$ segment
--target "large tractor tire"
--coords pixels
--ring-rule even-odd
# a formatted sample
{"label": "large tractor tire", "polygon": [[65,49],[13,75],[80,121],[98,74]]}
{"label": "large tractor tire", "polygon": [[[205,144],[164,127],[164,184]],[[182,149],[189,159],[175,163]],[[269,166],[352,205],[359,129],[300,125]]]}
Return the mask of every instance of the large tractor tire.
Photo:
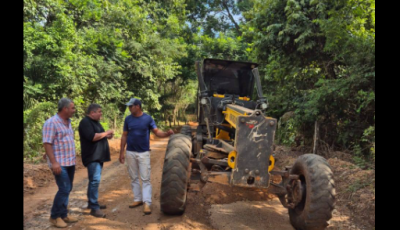
{"label": "large tractor tire", "polygon": [[192,136],[191,131],[191,127],[188,125],[184,125],[181,130],[180,133],[186,135],[190,137]]}
{"label": "large tractor tire", "polygon": [[314,154],[304,154],[296,160],[289,174],[295,174],[300,176],[301,185],[303,188],[303,193],[300,202],[298,202],[294,209],[289,209],[289,215],[292,226],[297,230],[323,230],[328,226],[328,222],[332,217],[332,213],[335,203],[335,189],[333,177],[333,174],[330,167],[325,158]]}
{"label": "large tractor tire", "polygon": [[181,149],[183,153],[185,153],[188,157],[188,158],[192,157],[191,154],[192,156],[191,152],[187,153],[187,149],[188,147],[191,151],[192,145],[191,137],[188,136],[183,134],[175,134],[170,137],[167,147],[165,156],[167,159],[167,157],[171,152],[175,152],[171,149]]}
{"label": "large tractor tire", "polygon": [[161,194],[160,199],[161,211],[167,214],[174,215],[181,214],[184,212],[186,204],[187,188],[190,176],[190,161],[192,144],[189,136],[182,134],[176,134],[170,137],[165,156],[161,186]]}

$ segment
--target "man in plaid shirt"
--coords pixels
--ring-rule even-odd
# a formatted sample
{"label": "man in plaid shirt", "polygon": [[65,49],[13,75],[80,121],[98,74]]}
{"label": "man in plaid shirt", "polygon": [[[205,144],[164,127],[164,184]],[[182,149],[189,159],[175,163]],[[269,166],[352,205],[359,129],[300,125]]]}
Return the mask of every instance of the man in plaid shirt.
{"label": "man in plaid shirt", "polygon": [[62,228],[67,227],[67,223],[78,222],[77,218],[68,215],[68,211],[67,209],[70,191],[72,190],[75,170],[75,164],[76,158],[75,154],[74,131],[72,130],[70,117],[71,118],[76,111],[73,101],[67,98],[62,98],[58,103],[58,113],[46,121],[43,127],[43,142],[47,158],[47,162],[54,175],[59,190],[56,194],[51,211],[50,221],[54,226]]}

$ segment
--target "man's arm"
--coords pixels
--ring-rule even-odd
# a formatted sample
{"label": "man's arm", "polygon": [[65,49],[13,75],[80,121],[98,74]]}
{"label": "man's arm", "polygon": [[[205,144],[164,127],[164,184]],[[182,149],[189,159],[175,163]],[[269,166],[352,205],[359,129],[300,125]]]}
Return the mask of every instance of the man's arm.
{"label": "man's arm", "polygon": [[125,155],[124,157],[125,148],[127,140],[128,131],[124,131],[121,138],[120,152],[120,156],[119,160],[122,165],[125,161]]}
{"label": "man's arm", "polygon": [[60,164],[56,161],[53,151],[52,144],[48,143],[44,143],[44,146],[46,154],[48,157],[52,165],[52,170],[55,175],[59,175],[61,172],[61,168]]}
{"label": "man's arm", "polygon": [[158,137],[162,137],[161,138],[170,136],[175,133],[171,130],[171,129],[166,132],[164,132],[160,130],[157,128],[153,129],[152,128],[152,132]]}
{"label": "man's arm", "polygon": [[113,134],[114,132],[113,130],[109,130],[105,132],[99,133],[95,133],[95,131],[92,124],[90,123],[88,119],[82,119],[79,125],[79,135],[83,138],[89,141],[95,142],[100,140]]}
{"label": "man's arm", "polygon": [[114,134],[114,133],[107,135],[106,137],[109,139],[113,138]]}
{"label": "man's arm", "polygon": [[100,133],[95,133],[95,134],[92,141],[95,142],[104,138],[104,137],[111,138],[111,137],[114,133],[114,131],[112,130],[108,130],[108,131]]}
{"label": "man's arm", "polygon": [[57,175],[61,174],[61,167],[60,165],[55,158],[52,146],[53,145],[56,134],[56,129],[55,125],[51,122],[47,120],[43,126],[42,133],[42,139],[46,154],[44,155],[47,155],[51,164],[51,169],[55,175]]}

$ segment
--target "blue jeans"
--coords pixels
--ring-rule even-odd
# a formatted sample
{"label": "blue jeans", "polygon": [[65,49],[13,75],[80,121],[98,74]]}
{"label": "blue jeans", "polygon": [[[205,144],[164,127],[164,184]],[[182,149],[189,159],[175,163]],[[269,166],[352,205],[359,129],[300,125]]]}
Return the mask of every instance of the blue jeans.
{"label": "blue jeans", "polygon": [[59,175],[55,175],[56,184],[57,184],[59,190],[56,194],[54,199],[53,204],[51,211],[51,219],[55,219],[59,217],[63,218],[67,217],[68,213],[68,212],[67,208],[69,199],[69,195],[72,189],[75,170],[75,166],[61,166],[61,172]]}
{"label": "blue jeans", "polygon": [[98,201],[98,190],[100,182],[101,177],[101,173],[103,165],[103,163],[96,162],[92,162],[87,165],[89,182],[87,191],[88,203],[89,208],[96,210],[100,209],[100,207]]}

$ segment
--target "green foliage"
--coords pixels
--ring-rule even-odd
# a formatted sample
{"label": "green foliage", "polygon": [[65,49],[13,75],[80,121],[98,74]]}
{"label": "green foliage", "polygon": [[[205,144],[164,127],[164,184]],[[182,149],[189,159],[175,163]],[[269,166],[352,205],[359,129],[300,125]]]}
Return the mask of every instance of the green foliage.
{"label": "green foliage", "polygon": [[[154,1],[110,1],[98,0],[78,1],[36,0],[30,1],[24,0],[24,37],[23,52],[24,74],[24,115],[29,116],[29,111],[35,104],[44,102],[55,103],[62,97],[69,97],[74,101],[77,109],[76,120],[73,119],[73,127],[76,128],[84,114],[86,107],[91,103],[97,103],[104,106],[106,113],[103,121],[115,129],[120,125],[125,102],[134,95],[141,98],[148,109],[160,110],[161,106],[158,100],[161,96],[156,86],[179,75],[181,67],[176,60],[186,56],[185,44],[179,36],[185,17],[185,5],[183,0]],[[24,132],[28,132],[27,140],[34,137],[30,136],[32,127],[27,131],[24,125]],[[38,149],[29,140],[29,148]],[[80,141],[75,141],[78,150]],[[40,137],[36,135],[34,143]]]}
{"label": "green foliage", "polygon": [[361,168],[374,168],[375,162],[375,127],[371,126],[365,130],[361,139],[361,141],[356,144],[355,145],[353,149],[353,159],[356,165],[357,165]]}
{"label": "green foliage", "polygon": [[42,141],[42,128],[45,121],[49,118],[54,115],[57,107],[57,105],[53,103],[49,102],[42,102],[44,103],[39,103],[35,105],[31,108],[24,111],[23,147],[24,149],[24,159],[32,159],[39,156],[41,152],[44,152]]}
{"label": "green foliage", "polygon": [[196,28],[201,27],[205,34],[211,37],[215,37],[218,33],[235,32],[238,36],[242,33],[239,25],[243,20],[240,16],[243,9],[249,8],[252,4],[248,1],[240,0],[237,1],[233,0],[207,0],[201,1],[191,0],[187,0],[186,3],[187,4],[186,9],[188,13],[187,17],[192,25],[192,32],[195,32]]}
{"label": "green foliage", "polygon": [[355,164],[359,167],[365,169],[367,165],[367,160],[366,162],[365,158],[362,153],[362,149],[361,149],[360,145],[355,145],[353,148],[353,159]]}
{"label": "green foliage", "polygon": [[[99,103],[103,108],[103,125],[115,131],[115,138],[121,137],[123,120],[130,113],[124,104],[132,97],[141,98],[144,110],[153,116],[159,128],[165,129],[169,122],[185,121],[187,110],[192,110],[197,91],[197,78],[194,66],[195,61],[207,58],[214,58],[258,62],[264,94],[269,101],[268,115],[279,118],[288,111],[294,111],[294,117],[286,121],[277,132],[277,137],[283,144],[292,145],[296,136],[304,136],[306,145],[312,139],[315,121],[320,122],[320,140],[335,149],[353,149],[359,166],[375,158],[375,0],[301,0],[237,0],[208,0],[204,1],[184,0],[127,0],[113,1],[101,0],[69,1],[47,0],[24,0],[23,17],[24,34],[23,49],[24,157],[37,156],[41,149],[41,127],[45,119],[56,113],[56,102],[63,97],[70,97],[74,102],[78,111],[71,122],[78,140],[77,127],[89,103]],[[80,149],[79,141],[76,141],[77,153]]]}
{"label": "green foliage", "polygon": [[105,130],[109,130],[110,129],[108,123],[106,122],[100,122],[100,123],[104,129]]}
{"label": "green foliage", "polygon": [[295,143],[295,138],[298,132],[295,121],[294,119],[290,119],[285,122],[280,122],[276,134],[276,139],[280,142],[277,144],[287,145],[285,146],[290,146]]}
{"label": "green foliage", "polygon": [[313,138],[314,123],[318,120],[321,125],[320,130],[321,140],[333,148],[344,149],[351,149],[359,145],[364,156],[369,150],[361,140],[365,130],[375,125],[375,0],[360,1],[356,0],[323,1],[306,0],[302,1],[290,0],[276,1],[270,0],[266,1],[254,0],[254,7],[248,10],[244,15],[250,22],[244,26],[247,30],[245,35],[253,38],[257,61],[261,63],[261,73],[263,89],[270,101],[270,115],[278,118],[288,111],[295,111],[295,125],[297,130],[309,140]]}

